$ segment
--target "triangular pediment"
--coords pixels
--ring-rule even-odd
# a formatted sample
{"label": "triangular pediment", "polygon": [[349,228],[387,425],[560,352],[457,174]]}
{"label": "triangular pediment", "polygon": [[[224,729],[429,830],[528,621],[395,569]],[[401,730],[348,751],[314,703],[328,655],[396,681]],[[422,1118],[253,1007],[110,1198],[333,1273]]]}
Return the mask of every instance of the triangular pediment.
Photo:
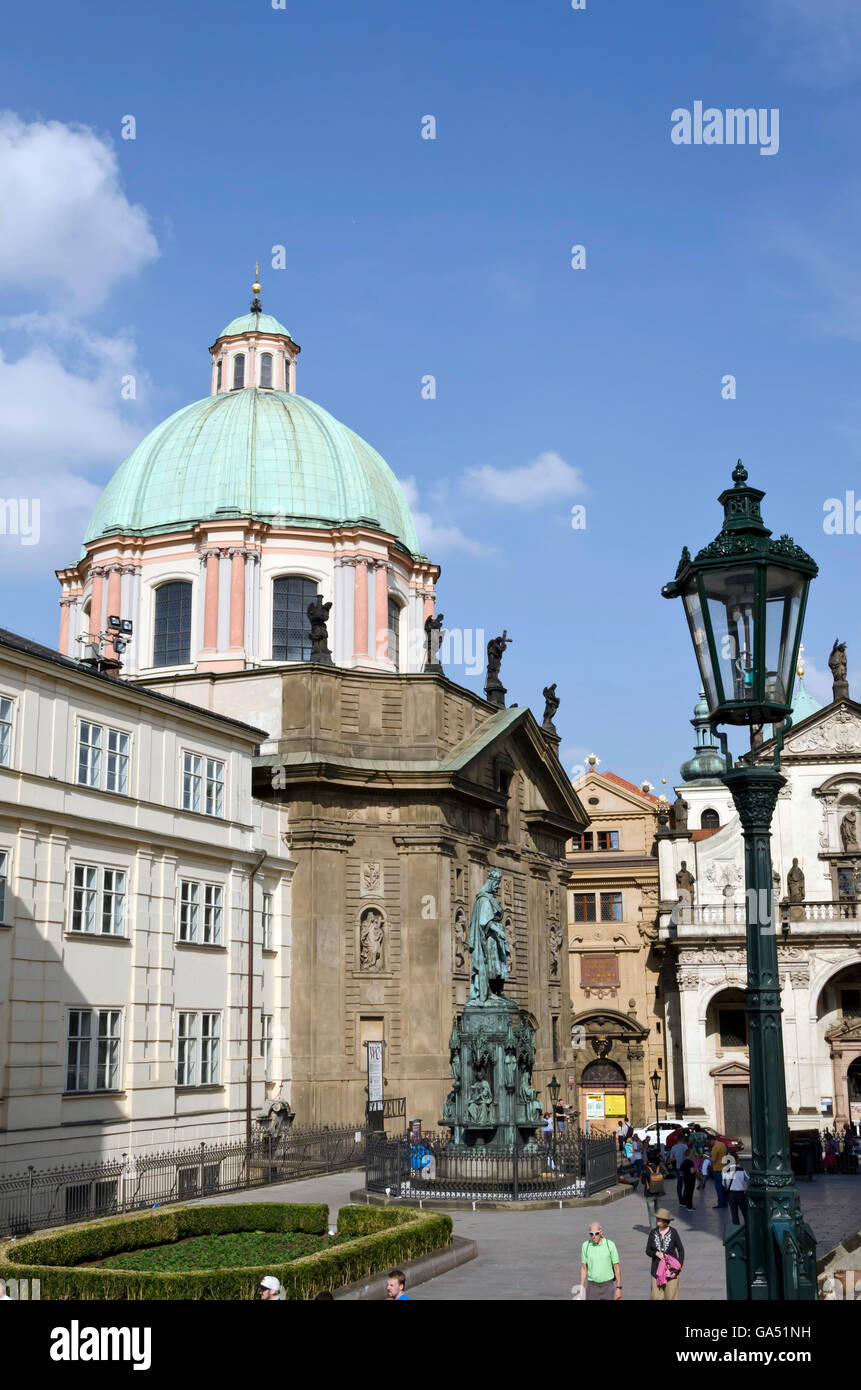
{"label": "triangular pediment", "polygon": [[711,1068],[709,1075],[719,1078],[725,1081],[735,1079],[745,1084],[749,1082],[750,1074],[748,1066],[738,1061],[730,1061]]}
{"label": "triangular pediment", "polygon": [[861,1018],[850,1018],[839,1023],[826,1032],[826,1040],[832,1045],[836,1043],[844,1045],[861,1045]]}
{"label": "triangular pediment", "polygon": [[[791,728],[785,738],[781,757],[802,756],[806,757],[827,756],[861,757],[861,705],[851,700],[841,700],[816,712]],[[768,745],[763,745],[763,752],[774,744],[772,740]]]}
{"label": "triangular pediment", "polygon": [[558,817],[560,822],[569,822],[567,833],[588,824],[588,816],[557,756],[543,735],[531,711],[527,708],[512,707],[491,718],[475,733],[452,751],[443,767],[445,771],[467,778],[481,776],[481,768],[487,757],[506,753],[506,746],[516,741],[526,769],[538,788],[550,815]]}
{"label": "triangular pediment", "polygon": [[596,771],[590,771],[576,780],[575,787],[578,795],[587,805],[589,796],[600,796],[600,808],[595,808],[594,814],[604,816],[625,812],[643,814],[654,813],[657,809],[657,799],[610,773],[603,774]]}

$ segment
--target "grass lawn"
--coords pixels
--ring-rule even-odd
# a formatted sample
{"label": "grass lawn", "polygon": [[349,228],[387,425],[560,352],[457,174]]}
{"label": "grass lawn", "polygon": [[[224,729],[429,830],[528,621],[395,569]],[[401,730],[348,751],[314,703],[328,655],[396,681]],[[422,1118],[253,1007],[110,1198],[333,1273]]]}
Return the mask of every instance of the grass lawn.
{"label": "grass lawn", "polygon": [[171,1243],[118,1254],[93,1263],[106,1268],[164,1272],[177,1272],[281,1264],[343,1243],[344,1237],[292,1232],[242,1232],[236,1233],[202,1235]]}

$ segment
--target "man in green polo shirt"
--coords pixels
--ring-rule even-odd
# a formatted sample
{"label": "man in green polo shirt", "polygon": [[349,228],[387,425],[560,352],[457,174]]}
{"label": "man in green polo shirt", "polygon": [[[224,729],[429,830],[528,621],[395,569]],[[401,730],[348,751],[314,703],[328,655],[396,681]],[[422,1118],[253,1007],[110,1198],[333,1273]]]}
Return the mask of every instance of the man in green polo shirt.
{"label": "man in green polo shirt", "polygon": [[578,1299],[613,1301],[622,1297],[622,1284],[618,1252],[613,1241],[605,1238],[600,1224],[594,1221],[590,1226],[587,1240],[582,1245]]}

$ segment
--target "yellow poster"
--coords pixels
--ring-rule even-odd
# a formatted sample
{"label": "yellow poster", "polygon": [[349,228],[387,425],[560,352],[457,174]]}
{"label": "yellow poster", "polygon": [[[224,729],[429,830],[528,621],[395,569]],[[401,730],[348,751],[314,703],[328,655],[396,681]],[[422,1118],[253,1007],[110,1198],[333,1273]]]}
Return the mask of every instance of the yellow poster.
{"label": "yellow poster", "polygon": [[604,1100],[605,1116],[624,1116],[627,1112],[626,1098],[624,1094],[617,1094],[605,1093]]}

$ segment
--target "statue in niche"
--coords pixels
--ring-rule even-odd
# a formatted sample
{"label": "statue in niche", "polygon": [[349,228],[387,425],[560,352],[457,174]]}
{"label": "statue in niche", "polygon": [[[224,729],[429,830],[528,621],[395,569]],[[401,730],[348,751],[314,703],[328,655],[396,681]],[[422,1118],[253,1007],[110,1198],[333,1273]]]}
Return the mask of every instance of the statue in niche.
{"label": "statue in niche", "polygon": [[492,1122],[493,1092],[487,1079],[480,1079],[473,1082],[470,1088],[470,1096],[468,1106],[468,1119],[475,1124],[482,1125]]}
{"label": "statue in niche", "polygon": [[456,1092],[453,1090],[448,1093],[443,1103],[442,1112],[442,1118],[443,1122],[454,1124],[456,1117]]}
{"label": "statue in niche", "polygon": [[680,898],[688,902],[693,902],[694,889],[696,880],[694,876],[687,868],[686,860],[682,860],[680,869],[676,875],[676,883]]}
{"label": "statue in niche", "polygon": [[673,804],[674,824],[675,831],[687,831],[688,827],[688,803],[679,792]]}
{"label": "statue in niche", "polygon": [[560,975],[560,954],[563,938],[563,933],[560,927],[556,923],[550,925],[550,973],[552,978],[558,979]]}
{"label": "statue in niche", "polygon": [[799,866],[797,857],[792,860],[792,866],[787,875],[787,882],[788,896],[791,903],[800,903],[804,901],[805,895],[805,875]]}
{"label": "statue in niche", "polygon": [[307,614],[310,621],[311,653],[310,661],[325,664],[333,664],[332,657],[328,644],[328,616],[332,606],[331,602],[324,603],[319,595],[307,606]]}
{"label": "statue in niche", "polygon": [[530,1084],[530,1072],[524,1071],[522,1075],[519,1093],[519,1099],[524,1106],[527,1123],[536,1122],[541,1118],[542,1110],[537,1091]]}
{"label": "statue in niche", "polygon": [[503,908],[498,896],[502,875],[499,869],[491,869],[484,885],[475,898],[469,926],[468,946],[471,953],[471,981],[468,1003],[487,1003],[497,996],[503,997],[503,986],[508,977],[506,950],[507,942],[503,920]]}
{"label": "statue in niche", "polygon": [[455,972],[460,972],[464,970],[466,965],[467,943],[467,929],[465,912],[459,907],[455,912],[454,925],[454,950],[453,955]]}
{"label": "statue in niche", "polygon": [[455,1091],[459,1091],[461,1087],[462,1074],[460,1054],[460,1035],[455,1021],[449,1041],[450,1055],[450,1067]]}
{"label": "statue in niche", "polygon": [[504,1045],[504,1065],[506,1090],[511,1093],[515,1090],[517,1071],[517,1044],[513,1026],[510,1021]]}
{"label": "statue in niche", "polygon": [[382,968],[384,932],[382,913],[375,909],[367,909],[362,915],[360,925],[360,969],[368,971]]}
{"label": "statue in niche", "polygon": [[855,852],[859,848],[858,844],[856,814],[854,810],[849,810],[842,818],[840,822],[840,836],[844,851]]}

